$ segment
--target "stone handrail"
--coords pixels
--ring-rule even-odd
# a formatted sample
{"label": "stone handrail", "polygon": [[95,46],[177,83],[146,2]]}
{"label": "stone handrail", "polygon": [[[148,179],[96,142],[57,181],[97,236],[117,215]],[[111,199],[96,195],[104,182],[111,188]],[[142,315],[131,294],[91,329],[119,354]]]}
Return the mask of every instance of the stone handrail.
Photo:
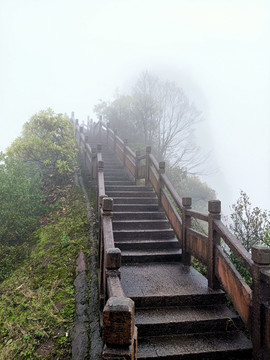
{"label": "stone handrail", "polygon": [[[133,301],[125,296],[121,283],[120,277],[121,257],[121,252],[119,248],[115,248],[113,234],[112,222],[113,210],[113,199],[107,197],[105,189],[104,176],[104,165],[102,157],[102,145],[98,144],[96,148],[91,147],[89,143],[89,135],[96,130],[96,125],[92,123],[89,130],[89,124],[86,126],[80,126],[75,120],[75,134],[82,164],[82,169],[85,176],[97,181],[97,218],[99,226],[99,232],[98,236],[99,242],[99,290],[100,308],[103,312],[103,339],[104,343],[103,358],[110,359],[126,359],[133,360],[136,358],[137,342],[137,329],[135,326],[135,306]],[[102,131],[99,124],[97,131]],[[120,145],[123,142],[119,141]]]}

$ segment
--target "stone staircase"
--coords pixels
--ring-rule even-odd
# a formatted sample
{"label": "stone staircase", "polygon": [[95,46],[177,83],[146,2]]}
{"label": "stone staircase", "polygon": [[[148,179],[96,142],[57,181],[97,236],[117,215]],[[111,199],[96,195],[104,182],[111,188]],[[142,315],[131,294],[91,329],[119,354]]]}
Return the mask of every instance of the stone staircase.
{"label": "stone staircase", "polygon": [[238,316],[227,308],[225,304],[226,299],[223,290],[214,291],[208,287],[206,278],[199,273],[192,267],[186,267],[181,262],[181,251],[174,233],[163,211],[159,208],[157,199],[151,187],[139,186],[133,181],[111,150],[104,146],[102,154],[104,163],[104,174],[106,194],[114,199],[113,228],[115,246],[121,249],[122,255],[121,278],[122,286],[126,296],[131,298],[135,303],[135,320],[138,331],[138,359],[252,359],[252,344],[240,329],[242,325]]}

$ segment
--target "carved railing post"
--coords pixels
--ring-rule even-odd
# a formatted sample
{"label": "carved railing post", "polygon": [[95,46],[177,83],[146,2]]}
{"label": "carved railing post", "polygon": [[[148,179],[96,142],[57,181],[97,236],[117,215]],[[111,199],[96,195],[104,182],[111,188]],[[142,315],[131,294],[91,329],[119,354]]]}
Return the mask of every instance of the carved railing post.
{"label": "carved railing post", "polygon": [[139,171],[140,161],[139,157],[141,156],[141,152],[140,150],[136,150],[136,160],[135,158],[136,163],[135,166],[136,164],[135,171],[135,179],[136,185],[139,178]]}
{"label": "carved railing post", "polygon": [[[106,347],[103,353],[103,358],[107,359],[132,360],[136,359],[137,346],[133,343],[136,342],[136,335],[135,333],[136,329],[134,321],[135,317],[135,308],[134,301],[129,298],[123,297],[110,297],[105,306],[103,312],[103,322],[104,326],[103,331],[103,339]],[[116,351],[122,349],[119,353]]]}
{"label": "carved railing post", "polygon": [[220,284],[218,280],[215,275],[215,249],[216,245],[220,245],[220,237],[214,229],[214,220],[220,220],[221,216],[221,202],[218,200],[213,200],[208,202],[208,212],[209,210],[208,219],[208,266],[207,270],[208,276],[208,286],[213,289],[220,289]]}
{"label": "carved railing post", "polygon": [[128,143],[128,139],[124,139],[123,155],[123,165],[126,166],[126,148]]}
{"label": "carved railing post", "polygon": [[188,197],[184,197],[183,199],[182,197],[182,206],[183,204],[182,213],[182,260],[184,265],[189,266],[191,265],[191,256],[188,251],[187,248],[187,229],[191,227],[191,216],[187,215],[186,210],[191,209],[192,203],[192,198]]}
{"label": "carved railing post", "polygon": [[252,259],[254,263],[252,270],[253,286],[252,302],[251,321],[251,334],[253,346],[253,358],[257,360],[269,360],[270,356],[270,267],[269,269],[270,261],[270,248],[263,245],[254,245],[252,248]]}
{"label": "carved railing post", "polygon": [[165,173],[165,162],[163,161],[161,162],[159,162],[159,171],[158,188],[158,203],[159,207],[163,206],[161,204],[161,192],[164,185],[163,182],[162,177],[161,175]]}
{"label": "carved railing post", "polygon": [[150,161],[149,156],[151,153],[151,146],[147,146],[146,149],[146,162],[145,179],[145,185],[148,186],[149,184],[149,173]]}

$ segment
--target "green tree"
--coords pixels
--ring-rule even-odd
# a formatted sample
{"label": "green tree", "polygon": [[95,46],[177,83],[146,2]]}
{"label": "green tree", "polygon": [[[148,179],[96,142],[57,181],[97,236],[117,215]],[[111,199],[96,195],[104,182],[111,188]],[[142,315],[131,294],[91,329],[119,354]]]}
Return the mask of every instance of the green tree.
{"label": "green tree", "polygon": [[253,245],[258,242],[262,242],[266,244],[266,245],[270,245],[269,237],[270,229],[270,211],[264,210],[257,207],[252,207],[250,200],[248,196],[245,192],[241,190],[240,192],[240,196],[236,203],[232,205],[233,212],[230,216],[231,222],[229,226],[231,230],[246,249],[250,252]]}
{"label": "green tree", "polygon": [[1,244],[14,244],[21,243],[27,240],[32,231],[35,230],[39,223],[40,216],[44,215],[44,208],[43,204],[44,196],[42,190],[43,183],[41,174],[39,170],[34,164],[24,163],[22,161],[7,157],[1,154],[0,161],[0,184],[0,240]]}
{"label": "green tree", "polygon": [[68,118],[60,114],[56,114],[50,109],[40,112],[31,117],[29,121],[24,124],[23,129],[22,136],[18,137],[7,150],[7,155],[12,156],[21,161],[34,164],[42,171],[45,187],[48,193],[52,187],[68,184],[73,177],[73,168],[75,163],[76,153],[74,130],[72,125]]}

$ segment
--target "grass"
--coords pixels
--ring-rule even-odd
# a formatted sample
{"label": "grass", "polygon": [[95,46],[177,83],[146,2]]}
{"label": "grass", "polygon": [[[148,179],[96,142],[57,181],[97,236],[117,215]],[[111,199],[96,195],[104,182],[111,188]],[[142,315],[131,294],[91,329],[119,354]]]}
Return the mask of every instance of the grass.
{"label": "grass", "polygon": [[74,317],[75,306],[73,282],[75,278],[76,258],[81,250],[89,257],[89,243],[85,200],[79,188],[74,187],[68,191],[48,217],[43,220],[43,224],[34,234],[28,245],[30,249],[24,260],[18,263],[18,267],[0,284],[0,360],[25,359],[71,359],[71,344],[70,333]]}

